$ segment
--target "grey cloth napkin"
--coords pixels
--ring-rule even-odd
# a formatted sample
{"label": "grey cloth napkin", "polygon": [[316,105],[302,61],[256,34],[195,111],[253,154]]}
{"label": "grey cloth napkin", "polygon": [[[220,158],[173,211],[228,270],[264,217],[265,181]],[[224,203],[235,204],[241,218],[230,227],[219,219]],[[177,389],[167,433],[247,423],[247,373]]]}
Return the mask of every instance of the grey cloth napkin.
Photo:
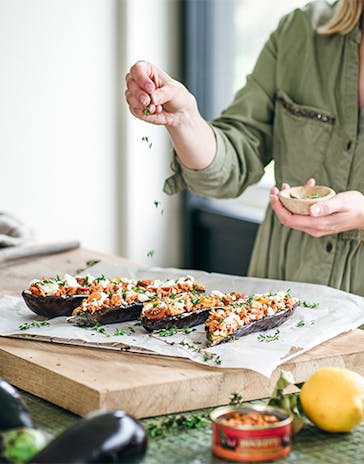
{"label": "grey cloth napkin", "polygon": [[0,263],[23,258],[53,254],[75,249],[80,247],[80,242],[77,240],[71,240],[63,242],[35,243],[34,238],[34,234],[31,228],[23,223],[11,214],[0,212]]}
{"label": "grey cloth napkin", "polygon": [[17,246],[26,244],[33,240],[34,236],[32,229],[28,226],[23,223],[18,219],[11,214],[5,213],[0,212],[0,248]]}

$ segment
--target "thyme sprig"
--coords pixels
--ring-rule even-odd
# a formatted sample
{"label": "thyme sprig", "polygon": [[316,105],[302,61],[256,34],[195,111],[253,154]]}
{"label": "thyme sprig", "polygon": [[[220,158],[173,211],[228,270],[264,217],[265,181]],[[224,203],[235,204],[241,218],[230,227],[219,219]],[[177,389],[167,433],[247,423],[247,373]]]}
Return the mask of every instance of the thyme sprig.
{"label": "thyme sprig", "polygon": [[185,431],[193,429],[201,429],[210,426],[211,422],[209,416],[209,412],[201,412],[203,413],[191,414],[192,413],[174,415],[159,419],[154,419],[150,422],[144,424],[150,439],[160,439],[172,433]]}
{"label": "thyme sprig", "polygon": [[216,363],[217,365],[221,365],[222,361],[219,355],[216,353],[205,351],[203,347],[197,345],[197,342],[187,342],[183,340],[178,344],[181,346],[186,347],[196,353],[200,354],[202,358],[205,362],[212,361]]}
{"label": "thyme sprig", "polygon": [[258,341],[267,343],[279,340],[280,335],[280,331],[278,328],[273,335],[268,335],[260,334],[257,338]]}

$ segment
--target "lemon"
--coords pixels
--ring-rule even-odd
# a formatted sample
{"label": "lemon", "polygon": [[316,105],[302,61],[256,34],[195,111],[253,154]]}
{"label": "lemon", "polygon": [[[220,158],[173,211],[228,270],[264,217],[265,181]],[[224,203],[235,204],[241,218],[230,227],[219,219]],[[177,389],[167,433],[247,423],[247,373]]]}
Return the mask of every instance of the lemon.
{"label": "lemon", "polygon": [[317,370],[307,381],[303,386],[300,393],[300,398],[303,409],[308,418],[316,425],[323,430],[331,432],[348,432],[358,425],[364,418],[364,377],[359,374],[345,368],[328,367]]}

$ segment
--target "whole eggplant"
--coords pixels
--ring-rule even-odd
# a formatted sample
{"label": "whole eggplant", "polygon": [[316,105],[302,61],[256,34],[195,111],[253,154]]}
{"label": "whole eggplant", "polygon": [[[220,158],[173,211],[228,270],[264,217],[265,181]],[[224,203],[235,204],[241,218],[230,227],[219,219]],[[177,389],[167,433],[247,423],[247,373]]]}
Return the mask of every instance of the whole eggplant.
{"label": "whole eggplant", "polygon": [[143,457],[147,448],[147,435],[142,425],[135,419],[121,410],[109,412],[101,412],[82,419],[63,432],[53,440],[41,451],[27,462],[39,464],[46,463],[80,464],[93,463],[138,463]]}
{"label": "whole eggplant", "polygon": [[20,396],[13,386],[4,380],[0,378],[0,432],[18,428],[34,428],[34,423],[25,406]]}

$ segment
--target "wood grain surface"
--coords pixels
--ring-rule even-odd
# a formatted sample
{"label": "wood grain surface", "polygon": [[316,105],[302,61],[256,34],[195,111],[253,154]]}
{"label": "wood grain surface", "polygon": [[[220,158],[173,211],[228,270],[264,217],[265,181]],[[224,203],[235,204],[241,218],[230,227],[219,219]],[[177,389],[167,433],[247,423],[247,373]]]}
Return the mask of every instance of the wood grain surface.
{"label": "wood grain surface", "polygon": [[[0,375],[18,387],[76,413],[82,415],[99,408],[122,408],[139,418],[226,404],[232,392],[239,392],[246,401],[269,396],[278,375],[277,369],[270,380],[255,372],[244,369],[223,369],[204,366],[188,360],[120,352],[108,350],[30,341],[1,337],[0,342]],[[305,381],[318,367],[335,366],[347,367],[364,375],[364,330],[355,330],[339,336],[293,359],[280,367],[292,372],[297,382]],[[122,258],[112,257],[85,250],[78,250],[62,254],[9,264],[0,268],[1,291],[5,293],[18,294],[34,276],[49,276],[65,272],[73,273],[91,259],[101,259],[115,263],[127,262]]]}

